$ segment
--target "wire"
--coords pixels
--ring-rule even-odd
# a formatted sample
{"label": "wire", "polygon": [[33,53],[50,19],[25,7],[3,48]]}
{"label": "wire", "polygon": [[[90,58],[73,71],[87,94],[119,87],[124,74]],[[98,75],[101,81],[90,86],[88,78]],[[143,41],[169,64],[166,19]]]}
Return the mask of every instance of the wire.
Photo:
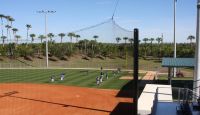
{"label": "wire", "polygon": [[112,21],[113,19],[115,14],[119,1],[120,0],[117,0],[116,3],[112,16]]}
{"label": "wire", "polygon": [[73,33],[77,33],[82,31],[91,29],[97,27],[106,23],[110,22],[112,19],[109,19],[105,21],[95,25],[84,28],[74,31],[73,32]]}

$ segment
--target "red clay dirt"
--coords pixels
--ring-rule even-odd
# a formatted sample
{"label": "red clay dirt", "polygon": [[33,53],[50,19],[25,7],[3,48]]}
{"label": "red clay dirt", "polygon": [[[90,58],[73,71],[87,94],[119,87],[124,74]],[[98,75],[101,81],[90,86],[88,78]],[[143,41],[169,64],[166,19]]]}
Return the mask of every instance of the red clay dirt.
{"label": "red clay dirt", "polygon": [[118,103],[123,102],[132,102],[132,98],[122,98],[116,97],[116,96],[119,91],[120,90],[107,90],[101,89],[87,88],[68,86],[57,85],[39,84],[32,84],[14,83],[10,84],[0,84],[0,115],[106,115],[110,114],[117,105]]}

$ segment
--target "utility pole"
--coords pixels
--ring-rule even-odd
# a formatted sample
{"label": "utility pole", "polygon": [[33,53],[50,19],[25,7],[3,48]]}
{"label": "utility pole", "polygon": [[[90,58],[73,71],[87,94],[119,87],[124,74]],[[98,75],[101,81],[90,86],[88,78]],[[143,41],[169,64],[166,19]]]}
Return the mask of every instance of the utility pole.
{"label": "utility pole", "polygon": [[47,14],[54,13],[57,11],[45,11],[41,10],[43,11],[37,11],[37,13],[41,13],[44,14],[45,20],[45,31],[46,45],[46,68],[48,68],[48,43],[47,30]]}
{"label": "utility pole", "polygon": [[[176,58],[176,4],[177,0],[174,0],[174,58]],[[176,77],[176,68],[174,66],[173,71],[173,77]]]}
{"label": "utility pole", "polygon": [[195,59],[196,63],[195,64],[194,79],[194,83],[193,87],[198,97],[200,93],[200,80],[199,82],[200,78],[200,40],[199,42],[200,34],[200,0],[198,0],[197,3],[197,20],[196,35],[196,44],[195,55]]}

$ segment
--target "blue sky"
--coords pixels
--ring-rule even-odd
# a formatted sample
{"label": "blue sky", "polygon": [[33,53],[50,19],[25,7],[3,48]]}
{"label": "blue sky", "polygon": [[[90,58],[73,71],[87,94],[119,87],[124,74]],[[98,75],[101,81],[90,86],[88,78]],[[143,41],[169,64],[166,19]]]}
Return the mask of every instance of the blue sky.
{"label": "blue sky", "polygon": [[[68,33],[66,32],[77,30],[88,26],[93,25],[106,20],[111,17],[115,6],[116,0],[16,0],[18,1],[10,0],[0,0],[1,5],[0,10],[0,14],[11,15],[15,20],[13,26],[19,29],[18,35],[19,33],[24,39],[26,35],[26,24],[31,24],[32,26],[30,33],[40,34],[44,34],[44,19],[42,15],[35,12],[41,10],[56,10],[56,14],[50,14],[48,17],[48,32],[52,32],[56,34],[61,32]],[[159,36],[163,33],[165,42],[173,42],[173,0],[120,0],[116,11],[115,18],[116,23],[125,28],[129,30],[133,30],[133,28],[139,28],[140,32],[140,39],[143,39],[144,37],[151,38],[155,38]],[[196,20],[196,0],[178,0],[177,5],[177,42],[187,42],[187,36],[191,34],[195,36]]]}

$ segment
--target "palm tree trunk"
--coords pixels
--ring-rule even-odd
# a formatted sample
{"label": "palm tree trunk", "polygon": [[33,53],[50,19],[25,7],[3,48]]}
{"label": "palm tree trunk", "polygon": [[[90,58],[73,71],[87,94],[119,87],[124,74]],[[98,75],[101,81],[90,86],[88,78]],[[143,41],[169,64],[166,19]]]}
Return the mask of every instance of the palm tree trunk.
{"label": "palm tree trunk", "polygon": [[2,35],[3,37],[3,18],[1,16],[1,23]]}
{"label": "palm tree trunk", "polygon": [[7,29],[7,42],[8,40],[8,27]]}
{"label": "palm tree trunk", "polygon": [[151,56],[153,56],[152,46],[153,48],[152,44],[153,45],[151,40]]}
{"label": "palm tree trunk", "polygon": [[86,40],[85,43],[85,55],[87,54],[86,47],[87,49],[86,44]]}
{"label": "palm tree trunk", "polygon": [[70,47],[71,45],[71,52],[72,50],[72,37],[70,37],[71,43]]}
{"label": "palm tree trunk", "polygon": [[27,36],[26,45],[27,47],[28,41],[28,33],[29,35],[28,31],[28,27],[27,30]]}
{"label": "palm tree trunk", "polygon": [[33,36],[31,39],[31,43],[33,43]]}
{"label": "palm tree trunk", "polygon": [[63,39],[61,36],[61,42],[62,44],[62,39]]}
{"label": "palm tree trunk", "polygon": [[3,41],[3,48],[4,46],[5,39],[3,37],[2,41],[3,39],[2,43]]}
{"label": "palm tree trunk", "polygon": [[11,42],[11,35],[10,30],[9,28],[9,32],[10,44]]}

